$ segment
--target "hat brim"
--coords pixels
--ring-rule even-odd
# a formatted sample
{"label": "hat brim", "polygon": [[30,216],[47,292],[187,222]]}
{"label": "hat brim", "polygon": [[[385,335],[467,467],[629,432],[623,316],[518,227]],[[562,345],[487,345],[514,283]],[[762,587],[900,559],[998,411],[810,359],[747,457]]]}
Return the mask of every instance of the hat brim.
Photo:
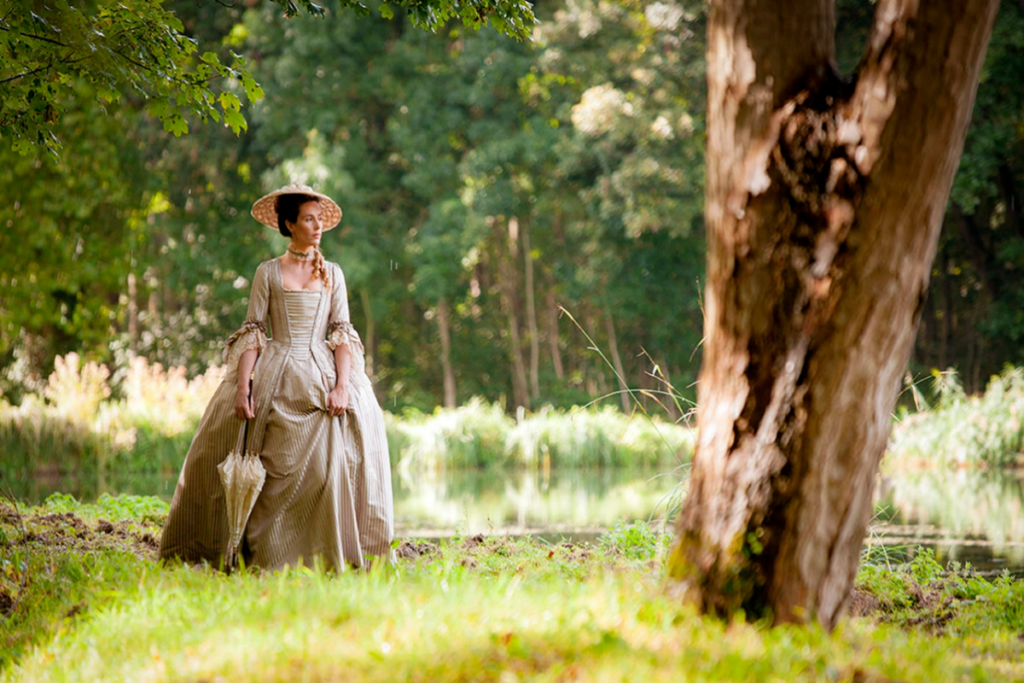
{"label": "hat brim", "polygon": [[342,210],[331,198],[304,185],[292,184],[271,192],[255,202],[251,210],[251,215],[259,222],[265,226],[274,230],[279,230],[278,217],[275,205],[278,196],[292,194],[298,194],[310,196],[317,199],[321,207],[322,230],[326,232],[337,226],[340,222],[342,217]]}

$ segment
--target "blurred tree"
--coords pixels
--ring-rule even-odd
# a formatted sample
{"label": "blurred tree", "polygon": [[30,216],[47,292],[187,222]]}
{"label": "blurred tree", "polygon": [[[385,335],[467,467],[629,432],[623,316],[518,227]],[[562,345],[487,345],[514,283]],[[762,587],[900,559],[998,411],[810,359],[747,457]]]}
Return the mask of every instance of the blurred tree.
{"label": "blurred tree", "polygon": [[[100,115],[95,105],[69,113],[54,125],[59,134],[75,141],[76,153],[54,160],[21,156],[8,149],[0,153],[0,184],[6,197],[0,241],[0,355],[27,387],[36,389],[48,373],[42,369],[52,364],[53,355],[105,344],[111,324],[116,322],[120,308],[118,296],[132,251],[129,246],[142,226],[146,210],[141,159],[134,146],[122,144],[121,130],[134,128],[137,119],[129,112],[119,112],[109,117]],[[88,90],[88,84],[79,83],[78,88]]]}
{"label": "blurred tree", "polygon": [[[492,29],[471,32],[454,20],[434,34],[418,30],[397,4],[395,20],[343,11],[323,20],[286,18],[280,4],[165,3],[187,38],[229,62],[240,53],[255,80],[266,86],[266,98],[245,109],[249,131],[237,136],[226,126],[195,126],[188,136],[168,137],[159,119],[146,114],[146,100],[125,89],[120,102],[104,103],[89,80],[75,79],[53,132],[66,145],[60,156],[0,151],[5,232],[0,236],[0,381],[7,398],[49,374],[54,354],[74,350],[119,366],[131,352],[196,373],[217,360],[223,336],[239,323],[254,264],[280,253],[281,237],[254,224],[247,213],[255,197],[290,178],[302,178],[337,197],[346,211],[341,227],[327,235],[323,251],[345,268],[355,317],[381,397],[393,409],[409,406],[425,409],[478,395],[515,407],[582,404],[630,388],[645,407],[682,415],[661,393],[670,379],[678,392],[692,397],[702,335],[699,290],[704,268],[703,188],[705,19],[699,3],[563,0],[542,7],[532,43],[508,40]],[[1005,2],[990,51],[917,345],[915,367],[955,365],[982,382],[987,372],[1020,355],[1015,214],[1022,176],[1020,164],[1020,8]],[[839,0],[836,58],[854,68],[875,7],[867,0]],[[591,349],[584,330],[609,359],[607,364]],[[223,79],[209,86],[237,88]]]}
{"label": "blurred tree", "polygon": [[951,200],[932,273],[932,282],[915,348],[914,367],[921,370],[959,368],[962,383],[968,392],[982,391],[990,376],[998,372],[1005,363],[1024,364],[1024,292],[1019,274],[1024,267],[1024,90],[1021,75],[1024,71],[1024,5],[1004,1],[1000,7],[986,59],[962,159],[952,189]]}

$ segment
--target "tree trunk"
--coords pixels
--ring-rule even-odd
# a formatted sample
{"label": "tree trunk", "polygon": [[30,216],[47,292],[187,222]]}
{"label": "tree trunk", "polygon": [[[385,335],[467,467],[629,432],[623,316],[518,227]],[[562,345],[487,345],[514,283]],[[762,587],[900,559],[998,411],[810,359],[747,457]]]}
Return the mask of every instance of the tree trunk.
{"label": "tree trunk", "polygon": [[138,295],[136,278],[134,273],[129,272],[127,277],[128,299],[128,326],[129,348],[130,353],[134,356],[138,351],[139,328],[138,321]]}
{"label": "tree trunk", "polygon": [[374,381],[375,328],[375,321],[373,315],[369,294],[367,289],[364,288],[360,290],[360,295],[366,320],[364,345],[365,355],[365,371],[367,376]]}
{"label": "tree trunk", "polygon": [[565,374],[559,347],[559,310],[553,296],[549,293],[546,300],[548,312],[548,326],[547,335],[555,374],[558,379],[563,379]]}
{"label": "tree trunk", "polygon": [[444,396],[444,407],[449,408],[455,408],[457,403],[455,377],[451,361],[450,318],[450,310],[447,300],[443,297],[438,301],[437,320],[442,350],[442,357]]}
{"label": "tree trunk", "polygon": [[529,409],[530,405],[525,365],[522,356],[522,344],[518,326],[519,324],[514,308],[510,305],[508,309],[508,321],[510,336],[510,352],[513,365],[513,399],[516,406]]}
{"label": "tree trunk", "polygon": [[516,406],[529,409],[530,405],[525,364],[522,355],[522,343],[516,306],[516,293],[515,270],[512,265],[518,252],[518,223],[511,220],[508,227],[508,255],[498,255],[499,267],[500,289],[509,327],[510,345],[510,357],[512,364],[513,400]]}
{"label": "tree trunk", "polygon": [[943,258],[941,263],[943,276],[941,289],[943,296],[943,315],[940,324],[939,368],[945,371],[948,367],[948,346],[955,314],[955,303],[952,290],[952,283],[949,271],[947,258]]}
{"label": "tree trunk", "polygon": [[617,378],[620,395],[621,404],[624,412],[630,412],[631,408],[631,404],[629,390],[626,380],[625,372],[619,352],[613,318],[611,312],[606,310],[605,315],[606,330],[610,349],[610,353]]}
{"label": "tree trunk", "polygon": [[874,482],[923,301],[948,193],[961,152],[980,70],[999,0],[879,0],[873,30],[854,85],[843,82],[832,72],[834,11],[832,0],[713,0],[709,17],[706,218],[709,249],[705,303],[705,348],[699,387],[699,436],[687,496],[680,514],[670,570],[680,592],[705,610],[727,615],[741,607],[753,619],[769,615],[777,622],[815,620],[832,629],[848,599],[872,505]]}
{"label": "tree trunk", "polygon": [[529,224],[527,220],[521,224],[521,233],[523,245],[527,324],[530,348],[530,394],[532,398],[538,398],[540,394],[539,381],[539,337],[535,301],[533,262],[531,250]]}

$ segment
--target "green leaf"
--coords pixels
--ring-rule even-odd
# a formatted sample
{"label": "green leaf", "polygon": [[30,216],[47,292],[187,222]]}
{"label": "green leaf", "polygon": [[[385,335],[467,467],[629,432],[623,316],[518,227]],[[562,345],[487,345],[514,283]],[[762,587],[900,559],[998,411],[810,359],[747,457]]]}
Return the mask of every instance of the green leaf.
{"label": "green leaf", "polygon": [[248,75],[241,75],[241,82],[250,102],[256,102],[263,99],[264,95],[264,92],[255,79]]}
{"label": "green leaf", "polygon": [[108,104],[119,101],[120,99],[120,93],[116,90],[106,87],[101,87],[97,89],[97,97],[102,101]]}
{"label": "green leaf", "polygon": [[240,111],[241,103],[238,97],[231,92],[225,91],[220,94],[218,100],[222,108],[226,113],[230,111],[236,112]]}
{"label": "green leaf", "polygon": [[12,149],[23,156],[27,155],[33,149],[33,145],[30,141],[23,139],[13,141]]}
{"label": "green leaf", "polygon": [[242,130],[247,130],[248,128],[247,123],[243,115],[237,110],[225,111],[224,123],[237,135]]}
{"label": "green leaf", "polygon": [[149,106],[148,111],[150,115],[159,118],[160,120],[164,120],[169,116],[171,111],[169,102],[164,99],[160,99],[152,102]]}
{"label": "green leaf", "polygon": [[172,133],[177,137],[188,133],[188,126],[187,122],[179,112],[175,112],[163,121],[165,131]]}

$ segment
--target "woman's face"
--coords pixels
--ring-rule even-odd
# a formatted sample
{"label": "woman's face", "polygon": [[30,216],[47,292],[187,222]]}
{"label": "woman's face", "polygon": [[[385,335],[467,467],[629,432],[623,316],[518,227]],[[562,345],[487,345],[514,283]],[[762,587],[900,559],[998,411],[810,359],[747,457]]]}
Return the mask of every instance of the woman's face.
{"label": "woman's face", "polygon": [[286,223],[292,234],[292,241],[296,248],[304,250],[312,246],[318,246],[321,240],[322,230],[321,214],[322,210],[318,202],[310,201],[300,205],[297,221]]}

